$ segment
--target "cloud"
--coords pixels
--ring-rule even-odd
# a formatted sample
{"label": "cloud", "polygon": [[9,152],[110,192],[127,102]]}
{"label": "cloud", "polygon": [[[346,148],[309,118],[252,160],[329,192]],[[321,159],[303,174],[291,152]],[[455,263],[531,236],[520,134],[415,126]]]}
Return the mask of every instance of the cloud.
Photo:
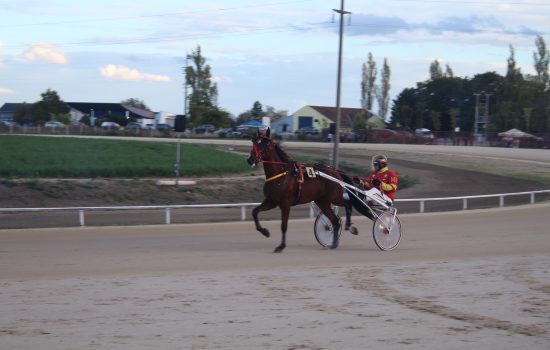
{"label": "cloud", "polygon": [[28,50],[23,53],[23,58],[29,61],[33,61],[40,60],[53,64],[67,64],[68,62],[63,49],[59,48],[54,45],[46,43],[39,43],[31,46]]}
{"label": "cloud", "polygon": [[13,94],[16,92],[13,90],[8,88],[0,87],[0,94]]}
{"label": "cloud", "polygon": [[139,72],[138,70],[128,68],[128,67],[121,65],[109,64],[105,66],[100,68],[100,74],[108,79],[113,80],[141,81],[170,82],[170,77],[163,75],[152,74]]}
{"label": "cloud", "polygon": [[410,22],[398,17],[392,17],[380,16],[369,14],[356,14],[353,18],[351,26],[345,28],[345,33],[352,36],[368,35],[372,36],[379,35],[387,35],[399,33],[401,36],[403,32],[422,31],[434,35],[438,35],[451,32],[473,35],[495,34],[508,35],[520,35],[531,36],[539,31],[525,26],[513,29],[508,28],[493,16],[478,16],[456,17],[458,16],[444,17],[434,23],[416,23]]}
{"label": "cloud", "polygon": [[[352,36],[359,35],[386,35],[395,33],[401,30],[406,30],[410,28],[410,25],[403,19],[396,17],[386,17],[368,14],[357,14],[353,16],[353,22],[351,26],[345,28],[344,32]],[[338,27],[334,26],[335,30]]]}

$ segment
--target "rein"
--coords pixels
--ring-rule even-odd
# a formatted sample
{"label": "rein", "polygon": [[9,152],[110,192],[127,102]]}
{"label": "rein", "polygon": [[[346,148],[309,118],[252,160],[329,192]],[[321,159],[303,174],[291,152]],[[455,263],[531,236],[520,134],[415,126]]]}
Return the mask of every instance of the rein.
{"label": "rein", "polygon": [[293,164],[289,162],[285,162],[271,161],[262,160],[260,161],[264,163],[277,164],[282,164],[286,165],[289,164]]}

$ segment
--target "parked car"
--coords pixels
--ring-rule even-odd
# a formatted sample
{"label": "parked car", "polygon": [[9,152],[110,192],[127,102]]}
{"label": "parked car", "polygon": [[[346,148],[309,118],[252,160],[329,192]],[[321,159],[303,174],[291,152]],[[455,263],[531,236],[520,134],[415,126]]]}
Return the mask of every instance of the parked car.
{"label": "parked car", "polygon": [[71,127],[86,127],[87,125],[81,122],[77,121],[73,121],[68,125]]}
{"label": "parked car", "polygon": [[210,124],[201,124],[203,125],[199,125],[194,128],[193,131],[195,134],[208,133],[214,132],[216,129],[216,127],[214,125]]}
{"label": "parked car", "polygon": [[371,129],[369,132],[369,138],[373,141],[384,141],[388,142],[397,137],[397,132],[393,130],[389,129]]}
{"label": "parked car", "polygon": [[319,130],[311,126],[306,126],[308,127],[303,127],[299,129],[295,132],[296,134],[305,135],[317,135],[319,134]]}
{"label": "parked car", "polygon": [[118,130],[122,127],[117,123],[115,122],[105,121],[107,122],[102,122],[101,125],[102,128],[113,130]]}
{"label": "parked car", "polygon": [[341,133],[340,134],[340,142],[359,142],[360,136],[360,135],[354,132],[343,132]]}
{"label": "parked car", "polygon": [[415,130],[415,135],[432,139],[434,138],[434,135],[432,131],[428,129],[424,128],[420,128]]}
{"label": "parked car", "polygon": [[14,126],[18,125],[13,121],[9,120],[2,120],[4,121],[0,121],[0,126],[5,126],[7,127]]}
{"label": "parked car", "polygon": [[45,129],[46,128],[58,128],[66,126],[62,123],[58,121],[49,121],[44,124]]}
{"label": "parked car", "polygon": [[175,128],[171,125],[166,123],[158,123],[156,126],[156,130],[162,131],[165,130],[172,130]]}
{"label": "parked car", "polygon": [[136,122],[129,122],[125,127],[125,129],[130,130],[140,130],[142,129],[142,125],[140,123]]}

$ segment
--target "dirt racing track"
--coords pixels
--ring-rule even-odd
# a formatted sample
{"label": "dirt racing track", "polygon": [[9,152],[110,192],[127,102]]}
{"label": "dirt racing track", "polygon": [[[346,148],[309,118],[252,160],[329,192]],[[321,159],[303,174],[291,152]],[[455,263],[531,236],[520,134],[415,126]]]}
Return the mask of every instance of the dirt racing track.
{"label": "dirt racing track", "polygon": [[402,215],[404,237],[396,251],[380,252],[372,241],[370,220],[356,217],[354,221],[361,231],[358,237],[345,232],[338,250],[327,250],[317,245],[312,231],[313,219],[290,221],[286,251],[281,254],[271,253],[280,240],[278,221],[264,222],[273,235],[268,239],[256,232],[252,222],[155,226],[11,230],[0,230],[0,342],[2,349],[333,349],[519,349],[549,349],[550,343],[550,203],[515,207],[442,213]]}

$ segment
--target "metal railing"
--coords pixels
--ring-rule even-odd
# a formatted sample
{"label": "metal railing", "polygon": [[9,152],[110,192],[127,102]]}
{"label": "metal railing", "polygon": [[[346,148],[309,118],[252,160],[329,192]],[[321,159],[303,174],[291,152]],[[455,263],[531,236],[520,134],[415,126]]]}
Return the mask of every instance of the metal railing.
{"label": "metal railing", "polygon": [[504,206],[504,197],[527,195],[531,196],[529,197],[530,204],[535,204],[535,194],[550,193],[550,190],[539,190],[537,191],[531,191],[523,192],[509,193],[486,195],[465,196],[453,197],[431,198],[409,199],[397,199],[396,202],[419,202],[420,204],[419,213],[425,213],[425,202],[432,201],[462,200],[462,209],[464,210],[468,209],[468,199],[491,198],[499,198],[499,208]]}
{"label": "metal railing", "polygon": [[[86,226],[85,212],[102,211],[145,210],[165,210],[164,220],[165,224],[171,224],[172,220],[172,210],[177,209],[202,208],[240,208],[241,221],[246,221],[246,208],[258,206],[261,203],[232,203],[230,204],[212,204],[180,205],[165,205],[143,206],[114,206],[92,207],[64,207],[42,208],[0,208],[0,213],[49,212],[68,212],[73,211],[78,213],[79,223],[81,227]],[[533,191],[510,193],[470,196],[449,197],[437,198],[403,199],[397,199],[396,203],[411,202],[419,202],[419,213],[425,213],[425,203],[433,201],[445,201],[462,200],[462,210],[468,210],[468,200],[472,199],[489,198],[499,198],[499,207],[503,207],[505,202],[505,197],[529,195],[529,204],[535,204],[535,194],[550,193],[550,190]],[[313,205],[309,208],[309,218],[315,217],[315,209]]]}

